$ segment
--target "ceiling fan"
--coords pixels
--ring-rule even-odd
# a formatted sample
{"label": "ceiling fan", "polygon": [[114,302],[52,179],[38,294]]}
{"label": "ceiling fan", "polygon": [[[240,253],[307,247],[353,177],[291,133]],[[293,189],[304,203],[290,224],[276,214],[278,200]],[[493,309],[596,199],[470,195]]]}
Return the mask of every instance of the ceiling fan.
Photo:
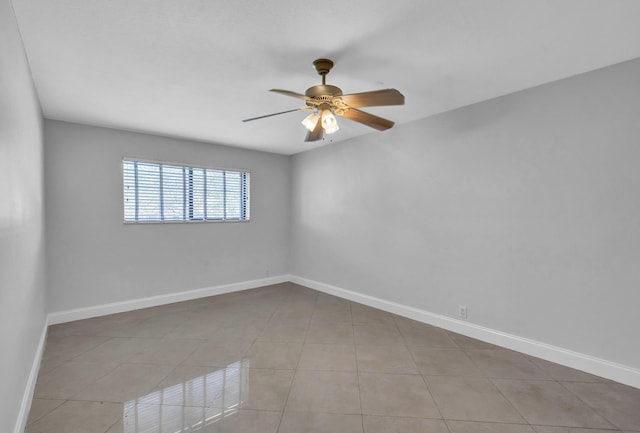
{"label": "ceiling fan", "polygon": [[322,78],[322,84],[313,86],[307,89],[304,95],[292,91],[280,89],[271,89],[270,91],[304,100],[307,106],[299,108],[242,120],[246,122],[296,111],[309,110],[314,110],[301,122],[308,130],[305,140],[307,142],[322,140],[324,133],[331,134],[339,130],[335,115],[344,117],[381,131],[392,128],[395,122],[359,110],[360,107],[377,106],[404,105],[404,97],[397,89],[385,89],[344,95],[341,89],[335,86],[326,84],[326,76],[334,65],[333,61],[328,59],[318,59],[312,62],[317,72]]}

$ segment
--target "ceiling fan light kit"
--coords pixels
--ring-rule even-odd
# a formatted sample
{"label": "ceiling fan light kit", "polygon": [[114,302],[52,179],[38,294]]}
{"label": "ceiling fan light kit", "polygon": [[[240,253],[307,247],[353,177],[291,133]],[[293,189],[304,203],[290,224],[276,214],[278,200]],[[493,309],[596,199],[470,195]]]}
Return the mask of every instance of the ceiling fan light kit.
{"label": "ceiling fan light kit", "polygon": [[320,118],[315,112],[313,112],[303,119],[301,123],[310,131],[312,132]]}
{"label": "ceiling fan light kit", "polygon": [[306,106],[299,108],[242,120],[246,122],[296,111],[313,110],[302,122],[308,131],[304,141],[317,141],[322,139],[324,134],[331,134],[339,131],[339,126],[335,116],[341,116],[381,131],[394,127],[394,122],[357,109],[360,107],[375,106],[404,105],[404,97],[397,89],[385,89],[353,94],[344,95],[341,89],[335,86],[326,84],[326,76],[335,64],[329,59],[316,59],[313,64],[317,72],[322,78],[322,84],[308,88],[304,95],[296,92],[280,89],[271,89],[272,92],[278,93],[306,101]]}
{"label": "ceiling fan light kit", "polygon": [[329,108],[326,108],[321,110],[321,116],[322,126],[326,134],[331,134],[337,132],[339,128],[337,121]]}

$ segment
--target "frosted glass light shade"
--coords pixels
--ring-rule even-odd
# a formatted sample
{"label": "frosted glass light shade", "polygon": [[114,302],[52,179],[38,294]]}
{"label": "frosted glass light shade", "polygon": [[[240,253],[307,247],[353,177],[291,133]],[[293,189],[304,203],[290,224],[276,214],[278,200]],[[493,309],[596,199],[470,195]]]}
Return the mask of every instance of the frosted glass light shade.
{"label": "frosted glass light shade", "polygon": [[330,134],[334,133],[339,130],[339,127],[336,119],[332,112],[328,108],[322,111],[321,119],[323,128],[326,134]]}
{"label": "frosted glass light shade", "polygon": [[311,113],[301,122],[309,131],[313,131],[315,128],[320,118],[316,113]]}

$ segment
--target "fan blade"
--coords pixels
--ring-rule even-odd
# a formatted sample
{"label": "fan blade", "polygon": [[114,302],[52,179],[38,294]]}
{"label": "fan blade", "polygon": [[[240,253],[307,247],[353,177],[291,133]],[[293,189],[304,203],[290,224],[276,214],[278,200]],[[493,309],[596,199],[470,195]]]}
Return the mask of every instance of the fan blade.
{"label": "fan blade", "polygon": [[378,130],[383,131],[388,129],[394,126],[394,122],[362,111],[354,108],[345,111],[341,116],[360,123]]}
{"label": "fan blade", "polygon": [[320,119],[318,119],[318,120],[313,131],[308,131],[305,138],[305,142],[309,142],[321,140],[323,136],[323,132],[322,123]]}
{"label": "fan blade", "polygon": [[279,93],[284,95],[293,97],[307,101],[306,100],[308,99],[305,95],[295,92],[287,90],[279,89],[270,89],[271,92]]}
{"label": "fan blade", "polygon": [[292,112],[306,110],[310,110],[314,108],[312,107],[301,107],[303,108],[299,108],[271,114],[256,117],[242,120],[242,122],[246,122],[264,118],[278,115]]}
{"label": "fan blade", "polygon": [[358,107],[377,106],[400,105],[404,105],[404,96],[397,89],[384,89],[373,91],[353,94],[349,94],[341,96],[342,101],[351,107],[357,108]]}

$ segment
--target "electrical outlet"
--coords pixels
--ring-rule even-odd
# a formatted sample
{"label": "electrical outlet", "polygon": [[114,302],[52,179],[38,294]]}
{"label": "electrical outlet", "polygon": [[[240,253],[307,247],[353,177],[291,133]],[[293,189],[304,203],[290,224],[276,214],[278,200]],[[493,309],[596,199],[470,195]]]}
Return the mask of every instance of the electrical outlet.
{"label": "electrical outlet", "polygon": [[459,307],[459,317],[467,320],[468,314],[467,306],[461,305]]}

